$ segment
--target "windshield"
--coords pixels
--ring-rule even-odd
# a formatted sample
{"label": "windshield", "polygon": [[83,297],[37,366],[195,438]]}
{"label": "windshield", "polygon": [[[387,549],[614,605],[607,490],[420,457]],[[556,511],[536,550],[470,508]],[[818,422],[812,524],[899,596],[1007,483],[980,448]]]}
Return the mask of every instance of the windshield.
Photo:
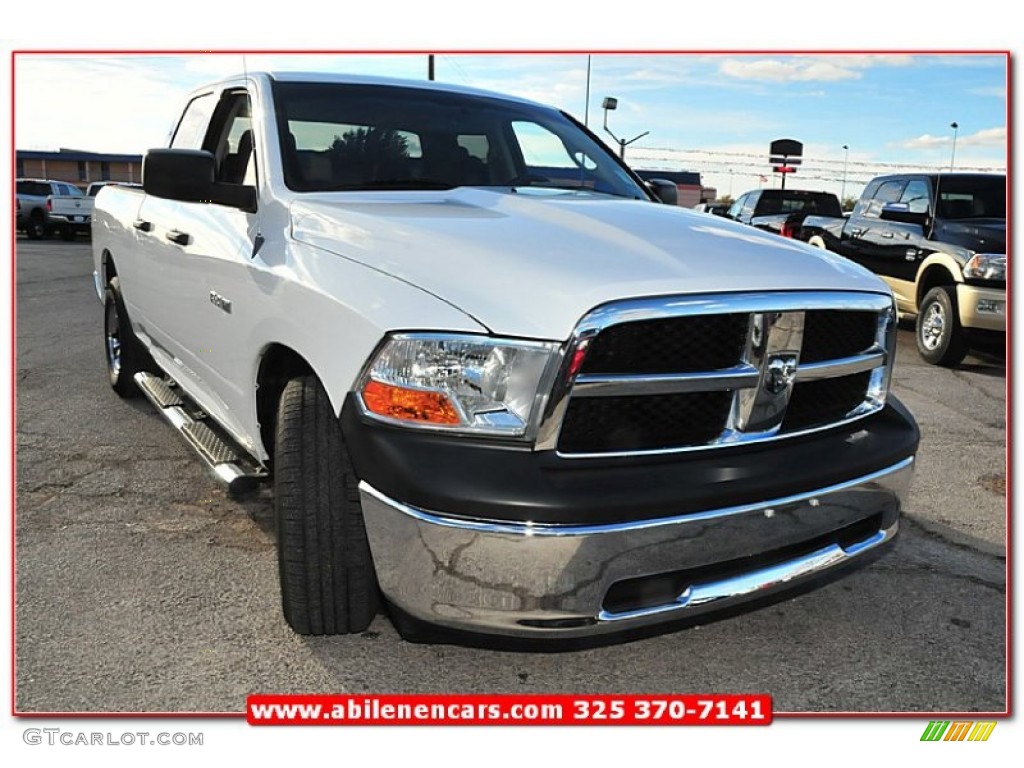
{"label": "windshield", "polygon": [[991,176],[961,176],[939,177],[938,183],[939,197],[938,217],[948,219],[996,218],[1005,220],[1006,198],[1006,176],[998,175]]}
{"label": "windshield", "polygon": [[568,189],[642,199],[648,196],[604,147],[557,110],[493,98],[397,86],[275,82],[274,91],[287,187],[296,191],[407,189],[448,189],[459,186]]}

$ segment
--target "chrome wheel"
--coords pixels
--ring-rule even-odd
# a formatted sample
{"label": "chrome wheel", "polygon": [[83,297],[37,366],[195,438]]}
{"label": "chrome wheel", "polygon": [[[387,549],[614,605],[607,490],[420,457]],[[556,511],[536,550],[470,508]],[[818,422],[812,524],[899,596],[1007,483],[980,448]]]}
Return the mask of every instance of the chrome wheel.
{"label": "chrome wheel", "polygon": [[956,365],[964,358],[968,350],[968,339],[960,324],[956,299],[956,286],[943,285],[932,288],[924,297],[920,304],[915,336],[918,349],[923,359],[930,364],[948,366]]}
{"label": "chrome wheel", "polygon": [[922,345],[929,350],[936,350],[941,342],[946,324],[946,318],[944,309],[940,303],[934,301],[926,310],[922,320],[920,333]]}
{"label": "chrome wheel", "polygon": [[107,361],[111,374],[116,377],[120,374],[121,366],[121,344],[116,304],[112,301],[108,301],[106,311],[106,339]]}

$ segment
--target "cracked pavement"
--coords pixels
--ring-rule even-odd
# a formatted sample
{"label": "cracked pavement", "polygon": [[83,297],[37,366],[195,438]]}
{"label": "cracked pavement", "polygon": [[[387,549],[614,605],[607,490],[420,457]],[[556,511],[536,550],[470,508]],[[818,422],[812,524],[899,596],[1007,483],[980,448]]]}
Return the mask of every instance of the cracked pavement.
{"label": "cracked pavement", "polygon": [[899,539],[886,557],[819,590],[725,619],[636,641],[561,653],[510,652],[448,645],[416,645],[400,640],[386,616],[378,616],[366,633],[348,637],[302,638],[291,633],[280,616],[271,495],[266,490],[242,502],[230,499],[176,434],[143,402],[121,402],[107,386],[103,365],[100,305],[93,292],[88,244],[17,240],[16,707],[20,712],[240,712],[249,692],[770,692],[777,711],[918,712],[1001,712],[1006,707],[1005,471],[1005,366],[999,358],[972,356],[956,371],[933,368],[918,359],[911,331],[902,329],[893,389],[919,419],[923,436],[916,477]]}

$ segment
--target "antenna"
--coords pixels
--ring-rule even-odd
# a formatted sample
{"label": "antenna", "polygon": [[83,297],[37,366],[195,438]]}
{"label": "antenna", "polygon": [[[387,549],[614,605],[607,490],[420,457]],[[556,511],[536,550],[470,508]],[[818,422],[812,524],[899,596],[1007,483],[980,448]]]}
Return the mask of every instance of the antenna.
{"label": "antenna", "polygon": [[253,131],[255,124],[255,118],[252,99],[249,88],[249,79],[246,56],[242,53],[243,73],[246,97],[248,102],[250,115],[250,130],[252,137],[252,157],[256,178],[256,190],[255,231],[253,243],[253,248],[250,258],[255,258],[265,241],[262,234],[261,221],[261,208],[259,204],[260,168],[256,151],[256,135]]}

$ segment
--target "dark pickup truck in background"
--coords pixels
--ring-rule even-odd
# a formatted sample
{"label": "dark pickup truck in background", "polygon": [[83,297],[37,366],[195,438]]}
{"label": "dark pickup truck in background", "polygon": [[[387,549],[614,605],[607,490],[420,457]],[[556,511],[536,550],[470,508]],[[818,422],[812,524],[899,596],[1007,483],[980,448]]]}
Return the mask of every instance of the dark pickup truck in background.
{"label": "dark pickup truck in background", "polygon": [[806,217],[812,215],[831,217],[842,217],[841,205],[837,196],[831,193],[801,190],[759,189],[742,194],[730,207],[726,216],[740,222],[786,237],[794,237]]}
{"label": "dark pickup truck in background", "polygon": [[1006,307],[1006,176],[1001,174],[936,173],[888,175],[871,180],[849,218],[808,216],[795,236],[813,245],[833,251],[874,271],[892,287],[900,313],[916,316],[916,343],[923,358],[930,363],[949,366],[959,364],[971,347],[995,343],[1005,345]]}

